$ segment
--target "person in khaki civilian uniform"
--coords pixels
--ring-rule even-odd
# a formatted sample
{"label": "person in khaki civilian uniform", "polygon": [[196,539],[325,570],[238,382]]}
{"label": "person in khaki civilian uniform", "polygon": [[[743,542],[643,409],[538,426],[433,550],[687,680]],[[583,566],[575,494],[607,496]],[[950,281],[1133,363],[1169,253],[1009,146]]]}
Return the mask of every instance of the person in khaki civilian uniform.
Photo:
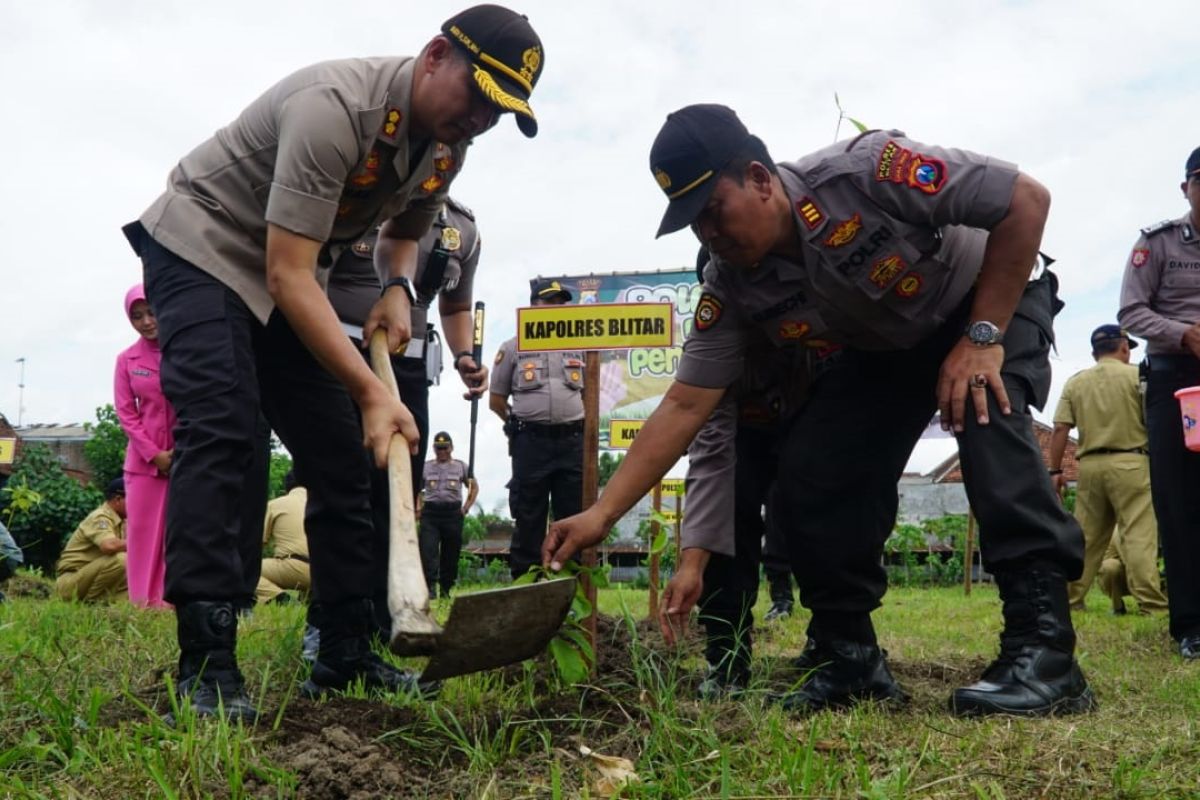
{"label": "person in khaki civilian uniform", "polygon": [[1128,580],[1127,570],[1120,554],[1121,543],[1121,530],[1116,530],[1110,540],[1097,574],[1097,580],[1103,592],[1110,598],[1112,615],[1121,616],[1128,612],[1123,598],[1132,595]]}
{"label": "person in khaki civilian uniform", "polygon": [[1174,393],[1179,389],[1200,385],[1200,147],[1188,156],[1180,189],[1189,206],[1188,214],[1142,229],[1125,266],[1118,319],[1122,327],[1147,341],[1146,419],[1150,456],[1151,491],[1162,547],[1169,602],[1169,630],[1185,660],[1200,660],[1200,455],[1185,448],[1180,407]]}
{"label": "person in khaki civilian uniform", "polygon": [[91,602],[128,599],[125,527],[126,514],[125,487],[123,478],[116,478],[106,486],[104,502],[85,517],[66,543],[56,566],[55,594],[61,599]]}
{"label": "person in khaki civilian uniform", "polygon": [[268,502],[263,529],[262,546],[273,545],[272,555],[262,559],[261,572],[255,595],[257,603],[287,602],[291,599],[286,590],[296,590],[305,595],[311,590],[311,577],[308,546],[304,524],[307,495],[306,488],[298,485],[293,471],[289,471],[284,478],[285,494]]}
{"label": "person in khaki civilian uniform", "polygon": [[[510,570],[514,579],[539,561],[549,511],[558,520],[580,512],[582,501],[583,419],[583,354],[578,352],[516,352],[516,336],[502,344],[494,360],[489,407],[504,422],[512,460],[512,478],[509,485],[511,510],[515,525],[510,550]],[[573,295],[555,280],[533,279],[530,300],[533,305],[570,303]]]}
{"label": "person in khaki civilian uniform", "polygon": [[411,414],[377,379],[340,326],[321,284],[341,253],[381,224],[375,257],[387,279],[362,331],[365,342],[377,328],[386,332],[389,349],[399,353],[410,338],[418,244],[441,209],[473,138],[490,130],[504,112],[512,112],[526,137],[538,132],[529,97],[545,69],[542,43],[525,17],[498,5],[479,5],[453,15],[416,56],[327,61],[301,69],[270,88],[237,118],[187,155],[170,175],[167,190],[124,232],[143,262],[146,291],[157,314],[163,351],[161,383],[178,416],[176,450],[168,501],[166,599],[176,606],[180,652],[178,695],[198,713],[248,721],[258,719],[236,660],[236,607],[252,599],[261,561],[260,528],[265,507],[267,448],[258,419],[263,416],[293,455],[298,480],[309,490],[305,524],[312,559],[313,605],[310,620],[321,632],[319,655],[301,691],[312,698],[362,680],[369,689],[412,690],[416,677],[393,668],[372,650],[372,576],[376,566],[370,503],[370,453],[381,467],[394,432],[416,445],[420,436]]}
{"label": "person in khaki civilian uniform", "polygon": [[554,570],[578,550],[602,540],[613,522],[666,473],[740,373],[751,332],[761,333],[778,346],[845,345],[838,366],[815,379],[783,439],[771,512],[784,529],[820,665],[798,689],[776,697],[785,709],[806,712],[871,700],[901,702],[905,696],[888,669],[870,617],[887,588],[880,555],[898,513],[897,484],[905,463],[935,410],[958,439],[967,491],[980,523],[983,560],[999,586],[1004,622],[999,655],[977,683],[953,691],[949,709],[958,716],[1005,713],[1031,716],[1088,711],[1095,703],[1077,662],[1065,583],[1081,573],[1083,535],[1052,489],[1033,430],[1029,408],[1044,405],[1049,389],[1053,316],[1060,306],[1052,272],[1031,280],[1049,204],[1049,192],[1010,163],[977,154],[919,143],[896,131],[872,131],[791,162],[776,164],[763,144],[724,106],[697,104],[670,114],[651,149],[650,169],[669,202],[659,235],[690,226],[714,260],[674,382],[595,505],[577,516],[551,525],[542,560]]}
{"label": "person in khaki civilian uniform", "polygon": [[[457,577],[459,560],[462,546],[464,518],[474,503],[478,492],[478,482],[467,478],[467,465],[453,457],[453,443],[449,434],[442,430],[433,439],[435,458],[425,463],[423,470],[422,489],[419,499],[420,524],[419,535],[422,564],[431,597],[437,597],[439,586],[443,597],[448,597]],[[469,486],[465,503],[463,499],[463,485]]]}
{"label": "person in khaki civilian uniform", "polygon": [[1137,368],[1129,364],[1131,348],[1137,346],[1118,325],[1100,325],[1090,336],[1096,365],[1072,376],[1065,385],[1056,408],[1049,455],[1049,471],[1060,494],[1065,487],[1061,463],[1071,428],[1079,429],[1079,471],[1075,515],[1084,533],[1085,552],[1082,576],[1069,584],[1068,593],[1072,609],[1083,610],[1085,598],[1101,565],[1115,525],[1122,530],[1121,556],[1127,570],[1130,589],[1142,612],[1165,611],[1168,603],[1160,588],[1157,563],[1158,531],[1151,500],[1147,440]]}

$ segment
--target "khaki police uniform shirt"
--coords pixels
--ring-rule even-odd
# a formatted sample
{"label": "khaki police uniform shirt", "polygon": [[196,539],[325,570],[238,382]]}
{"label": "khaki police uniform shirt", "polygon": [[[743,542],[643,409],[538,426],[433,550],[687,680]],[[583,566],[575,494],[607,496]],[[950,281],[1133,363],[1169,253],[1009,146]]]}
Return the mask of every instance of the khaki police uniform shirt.
{"label": "khaki police uniform shirt", "polygon": [[770,255],[752,269],[736,269],[718,259],[696,308],[694,328],[686,342],[676,378],[684,383],[709,388],[728,387],[739,374],[748,331],[756,327],[775,345],[796,345],[823,349],[834,343],[869,350],[908,349],[934,332],[959,305],[973,286],[982,265],[988,230],[1007,214],[1018,171],[1013,164],[965,151],[931,146],[909,140],[897,131],[867,133],[848,145],[842,142],[795,162],[778,165],[801,240],[802,263]]}
{"label": "khaki police uniform shirt", "polygon": [[461,460],[453,459],[443,463],[434,459],[426,462],[423,471],[423,494],[425,503],[455,503],[461,506],[463,499],[462,493],[463,485],[466,480],[466,466]]}
{"label": "khaki police uniform shirt", "polygon": [[125,521],[105,502],[86,516],[70,537],[60,556],[56,569],[58,576],[74,572],[105,556],[99,546],[101,542],[114,537],[121,539],[125,539]]}
{"label": "khaki police uniform shirt", "polygon": [[[330,61],[302,68],[266,91],[233,121],[183,158],[169,176],[167,189],[138,220],[154,240],[232,288],[264,324],[274,306],[265,286],[266,231],[268,222],[324,245],[317,267],[331,267],[342,251],[386,219],[394,219],[401,233],[415,240],[427,232],[463,163],[467,143],[451,146],[431,141],[424,146],[409,141],[410,104],[415,60],[408,56]],[[137,250],[137,229],[127,226],[126,232]]]}
{"label": "khaki police uniform shirt", "polygon": [[1182,343],[1183,334],[1194,324],[1200,321],[1200,235],[1192,223],[1190,213],[1178,219],[1166,221],[1143,229],[1127,261],[1123,279],[1118,319],[1122,327],[1147,340],[1147,351],[1150,355],[1184,354],[1189,352]]}
{"label": "khaki police uniform shirt", "polygon": [[1072,376],[1065,385],[1054,414],[1054,422],[1078,428],[1079,434],[1078,458],[1102,449],[1117,450],[1131,450],[1147,447],[1148,441],[1144,420],[1137,367],[1112,358],[1103,357],[1095,365]]}
{"label": "khaki police uniform shirt", "polygon": [[778,429],[798,411],[809,384],[810,369],[807,362],[813,351],[798,347],[776,348],[760,339],[749,347],[745,368],[739,380],[727,390],[718,406],[689,446],[686,485],[686,509],[680,530],[681,548],[698,548],[730,556],[735,555],[734,518],[737,431],[740,425],[767,430]]}
{"label": "khaki police uniform shirt", "polygon": [[537,352],[517,353],[515,337],[503,343],[494,360],[490,392],[503,397],[512,396],[512,415],[520,421],[544,424],[559,424],[581,420],[584,415],[582,397],[584,366],[583,354],[578,352]]}
{"label": "khaki police uniform shirt", "polygon": [[[452,303],[470,304],[473,296],[473,282],[479,259],[481,241],[473,215],[469,209],[448,199],[429,230],[420,240],[416,274],[412,282],[418,300],[412,311],[411,330],[414,338],[424,339],[428,310],[435,294]],[[370,234],[343,251],[329,276],[328,296],[340,320],[347,325],[361,329],[371,309],[380,297],[381,287],[390,276],[382,273],[373,261],[378,231],[373,229]],[[443,278],[438,286],[426,286],[429,257],[446,230],[449,254]]]}
{"label": "khaki police uniform shirt", "polygon": [[286,494],[268,502],[264,526],[263,544],[274,541],[274,558],[287,558],[294,555],[300,556],[306,561],[309,556],[308,544],[304,524],[307,498],[307,490],[303,487],[296,487]]}

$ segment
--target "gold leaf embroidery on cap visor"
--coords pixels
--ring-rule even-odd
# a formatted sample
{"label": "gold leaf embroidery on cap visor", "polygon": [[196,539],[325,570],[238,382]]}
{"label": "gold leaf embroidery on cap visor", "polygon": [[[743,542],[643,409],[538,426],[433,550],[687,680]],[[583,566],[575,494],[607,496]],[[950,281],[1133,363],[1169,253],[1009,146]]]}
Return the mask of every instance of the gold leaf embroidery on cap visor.
{"label": "gold leaf embroidery on cap visor", "polygon": [[525,115],[533,119],[537,119],[528,104],[524,101],[505,92],[488,72],[477,65],[473,65],[475,81],[486,98],[494,105],[504,110],[517,112]]}

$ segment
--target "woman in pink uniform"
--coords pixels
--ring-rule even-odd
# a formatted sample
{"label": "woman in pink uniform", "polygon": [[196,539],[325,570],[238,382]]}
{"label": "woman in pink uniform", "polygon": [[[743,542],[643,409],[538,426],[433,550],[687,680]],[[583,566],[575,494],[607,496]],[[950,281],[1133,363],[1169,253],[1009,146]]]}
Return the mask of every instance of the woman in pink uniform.
{"label": "woman in pink uniform", "polygon": [[174,411],[162,393],[159,378],[160,354],[156,319],[146,299],[142,284],[137,284],[126,293],[125,302],[126,315],[141,338],[117,356],[114,383],[116,413],[128,438],[124,470],[128,515],[126,524],[128,589],[131,602],[148,607],[169,608],[163,599],[164,583],[164,536],[168,478],[174,446],[172,431],[175,421]]}

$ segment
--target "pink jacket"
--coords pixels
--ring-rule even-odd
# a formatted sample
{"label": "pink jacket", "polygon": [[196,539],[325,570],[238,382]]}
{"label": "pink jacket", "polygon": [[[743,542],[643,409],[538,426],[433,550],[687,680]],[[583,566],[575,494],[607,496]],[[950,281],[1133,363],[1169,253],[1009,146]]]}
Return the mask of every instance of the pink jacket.
{"label": "pink jacket", "polygon": [[[129,439],[124,466],[125,471],[135,474],[156,475],[158,471],[152,460],[161,451],[174,449],[172,430],[176,420],[174,411],[161,391],[159,374],[161,353],[156,342],[140,338],[117,356],[114,380],[115,409],[121,425]],[[145,296],[138,285],[127,294],[125,305],[127,315],[132,304]]]}

